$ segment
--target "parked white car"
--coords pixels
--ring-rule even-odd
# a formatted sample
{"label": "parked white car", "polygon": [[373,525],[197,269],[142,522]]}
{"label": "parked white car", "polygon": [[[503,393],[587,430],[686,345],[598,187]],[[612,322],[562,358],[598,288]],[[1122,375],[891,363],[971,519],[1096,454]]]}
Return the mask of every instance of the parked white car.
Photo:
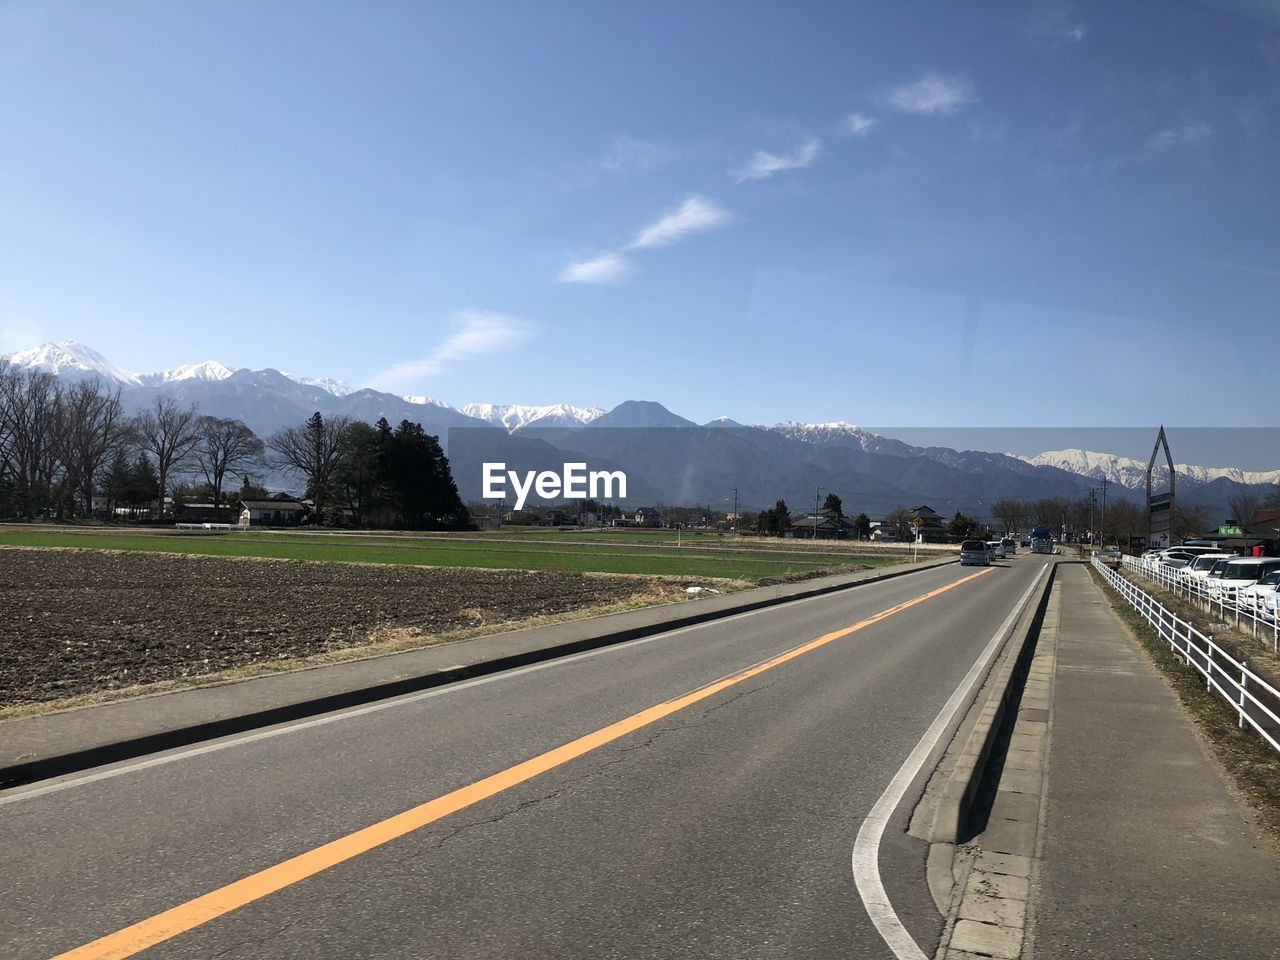
{"label": "parked white car", "polygon": [[1220,560],[1229,560],[1234,558],[1234,554],[1224,553],[1210,553],[1202,555],[1194,560],[1187,566],[1178,571],[1183,578],[1193,581],[1203,581],[1208,575],[1212,567]]}
{"label": "parked white car", "polygon": [[1238,590],[1256,583],[1261,578],[1274,571],[1280,570],[1280,558],[1255,558],[1249,557],[1216,562],[1207,581],[1211,599],[1233,601]]}
{"label": "parked white car", "polygon": [[1280,601],[1280,570],[1273,570],[1253,584],[1240,588],[1237,593],[1237,604],[1243,611],[1251,611],[1266,619],[1275,620],[1277,606]]}
{"label": "parked white car", "polygon": [[1178,568],[1187,566],[1197,557],[1209,553],[1222,552],[1213,547],[1193,546],[1178,546],[1162,550],[1158,556],[1159,561],[1167,566]]}

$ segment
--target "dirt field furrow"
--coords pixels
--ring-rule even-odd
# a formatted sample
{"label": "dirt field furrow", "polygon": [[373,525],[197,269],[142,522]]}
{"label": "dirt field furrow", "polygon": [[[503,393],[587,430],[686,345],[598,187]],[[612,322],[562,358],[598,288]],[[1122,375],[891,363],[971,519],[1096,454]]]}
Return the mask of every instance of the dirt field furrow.
{"label": "dirt field furrow", "polygon": [[536,572],[337,564],[73,550],[0,549],[0,705],[36,703],[161,681],[178,680],[257,664],[300,658],[407,636],[429,636],[490,624],[565,613],[680,590],[645,578]]}

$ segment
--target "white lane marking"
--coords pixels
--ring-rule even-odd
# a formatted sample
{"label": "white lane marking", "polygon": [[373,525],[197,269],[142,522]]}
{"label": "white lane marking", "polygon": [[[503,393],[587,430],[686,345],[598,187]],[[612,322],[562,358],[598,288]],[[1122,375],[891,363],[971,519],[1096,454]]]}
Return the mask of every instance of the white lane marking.
{"label": "white lane marking", "polygon": [[1005,633],[1012,628],[1033,592],[1041,582],[1050,564],[1045,563],[1031,585],[999,628],[884,791],[864,821],[857,836],[852,856],[852,867],[856,886],[871,920],[898,960],[928,960],[893,908],[883,884],[879,868],[879,851],[882,837],[891,816],[957,713],[988,668],[1001,646]]}
{"label": "white lane marking", "polygon": [[[813,601],[838,597],[845,591],[838,590],[685,626],[637,639],[465,681],[451,683],[425,691],[287,724],[252,733],[239,734],[175,753],[166,753],[143,760],[102,769],[97,772],[64,780],[53,780],[40,785],[0,792],[0,806],[34,798],[156,767],[209,754],[237,746],[246,745],[284,735],[412,704],[434,697],[460,692],[475,687],[577,662],[584,659],[619,652],[687,632]],[[847,589],[905,580],[907,575],[855,585]],[[949,569],[950,564],[918,571],[923,573]]]}

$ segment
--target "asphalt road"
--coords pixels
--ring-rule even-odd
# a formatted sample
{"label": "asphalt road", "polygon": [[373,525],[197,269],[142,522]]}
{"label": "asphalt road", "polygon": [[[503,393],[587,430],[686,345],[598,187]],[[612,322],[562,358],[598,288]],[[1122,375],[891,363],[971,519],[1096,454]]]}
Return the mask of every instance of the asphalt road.
{"label": "asphalt road", "polygon": [[[991,568],[949,566],[690,628],[257,735],[237,738],[171,762],[123,765],[96,779],[76,778],[0,794],[0,942],[5,958],[106,957],[188,958],[895,957],[869,919],[853,879],[850,854],[864,818],[1041,569],[1045,558],[1024,555]],[[879,865],[894,909],[929,956],[941,926],[924,881],[925,846],[902,832],[918,790],[912,790],[885,834]]]}

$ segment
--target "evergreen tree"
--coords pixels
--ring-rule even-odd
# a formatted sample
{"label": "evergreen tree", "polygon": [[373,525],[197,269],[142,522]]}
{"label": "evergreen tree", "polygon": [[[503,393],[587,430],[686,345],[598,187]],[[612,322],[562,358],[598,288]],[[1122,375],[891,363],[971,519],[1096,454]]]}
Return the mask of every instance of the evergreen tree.
{"label": "evergreen tree", "polygon": [[869,539],[871,532],[871,521],[866,513],[859,513],[853,522],[853,530],[855,537],[861,540]]}

